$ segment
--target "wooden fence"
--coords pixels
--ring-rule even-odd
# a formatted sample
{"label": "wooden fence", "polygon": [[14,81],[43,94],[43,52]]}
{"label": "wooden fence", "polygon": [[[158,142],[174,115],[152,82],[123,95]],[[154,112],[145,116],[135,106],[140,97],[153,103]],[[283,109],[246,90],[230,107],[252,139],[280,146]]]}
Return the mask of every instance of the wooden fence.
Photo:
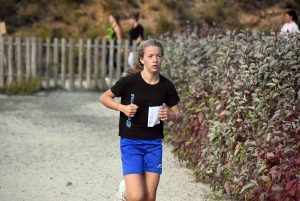
{"label": "wooden fence", "polygon": [[40,38],[33,37],[29,38],[11,37],[0,37],[0,88],[4,88],[6,82],[8,84],[15,81],[19,81],[24,78],[41,77],[43,88],[52,88],[60,87],[68,90],[90,88],[96,88],[104,90],[112,86],[114,81],[118,79],[122,76],[123,71],[127,68],[128,64],[127,60],[130,50],[136,51],[136,44],[134,41],[133,46],[129,46],[129,41],[112,41],[108,42],[105,40],[100,41],[89,39],[82,39],[76,40],[73,38],[68,39],[48,38],[44,41]]}

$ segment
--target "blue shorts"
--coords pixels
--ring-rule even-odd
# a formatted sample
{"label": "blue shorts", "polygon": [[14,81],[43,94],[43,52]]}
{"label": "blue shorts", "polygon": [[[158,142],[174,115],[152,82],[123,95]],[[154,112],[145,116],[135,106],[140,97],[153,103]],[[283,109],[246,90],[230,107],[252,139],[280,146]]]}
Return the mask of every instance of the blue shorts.
{"label": "blue shorts", "polygon": [[130,174],[142,174],[145,172],[151,172],[161,174],[162,172],[162,139],[146,140],[140,140],[124,138],[120,138],[120,146],[122,163],[123,173],[124,176]]}

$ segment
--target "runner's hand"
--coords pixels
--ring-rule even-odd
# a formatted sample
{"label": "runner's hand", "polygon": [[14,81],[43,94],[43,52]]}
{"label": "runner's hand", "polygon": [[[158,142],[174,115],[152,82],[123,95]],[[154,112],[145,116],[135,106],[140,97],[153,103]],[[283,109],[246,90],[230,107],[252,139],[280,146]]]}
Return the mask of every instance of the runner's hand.
{"label": "runner's hand", "polygon": [[173,114],[169,111],[169,109],[165,103],[163,103],[163,107],[162,109],[158,111],[159,118],[163,121],[167,121],[167,120],[171,119],[171,115]]}
{"label": "runner's hand", "polygon": [[123,112],[126,116],[130,117],[134,117],[135,113],[136,114],[138,107],[138,106],[134,104],[129,104],[131,105],[126,105],[123,110]]}

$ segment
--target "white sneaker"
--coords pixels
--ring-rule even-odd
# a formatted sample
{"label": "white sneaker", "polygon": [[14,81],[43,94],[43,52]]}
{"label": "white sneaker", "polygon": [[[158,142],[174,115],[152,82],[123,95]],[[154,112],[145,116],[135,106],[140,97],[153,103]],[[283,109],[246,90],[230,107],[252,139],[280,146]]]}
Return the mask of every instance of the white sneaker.
{"label": "white sneaker", "polygon": [[123,179],[120,183],[118,192],[117,193],[115,197],[114,201],[126,201],[124,197],[124,191],[126,187],[125,180]]}

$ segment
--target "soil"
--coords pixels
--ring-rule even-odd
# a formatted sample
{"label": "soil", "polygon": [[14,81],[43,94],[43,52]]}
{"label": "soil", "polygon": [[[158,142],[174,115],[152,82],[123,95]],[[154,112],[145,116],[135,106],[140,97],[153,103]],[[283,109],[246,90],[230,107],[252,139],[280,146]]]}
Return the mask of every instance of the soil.
{"label": "soil", "polygon": [[[52,201],[95,200],[106,201],[113,200],[122,176],[119,149],[118,124],[118,112],[105,108],[98,100],[100,93],[88,91],[69,92],[65,91],[42,92],[34,96],[10,96],[0,95],[0,197],[0,201]],[[188,169],[173,156],[170,146],[164,144],[163,171],[158,190],[157,201],[212,201],[214,196],[208,184],[194,182],[192,171]]]}

